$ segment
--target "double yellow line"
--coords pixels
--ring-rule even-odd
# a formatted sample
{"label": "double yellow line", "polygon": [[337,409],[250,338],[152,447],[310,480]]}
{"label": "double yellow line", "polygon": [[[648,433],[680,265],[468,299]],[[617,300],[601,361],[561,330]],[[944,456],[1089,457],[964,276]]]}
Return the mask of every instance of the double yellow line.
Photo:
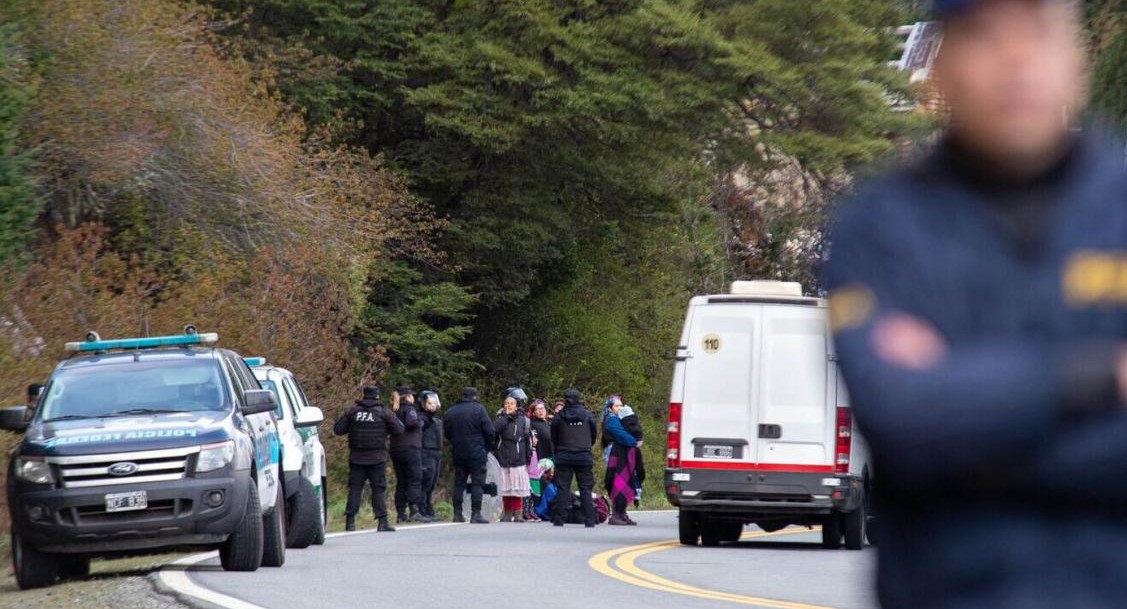
{"label": "double yellow line", "polygon": [[[596,571],[606,576],[634,586],[670,593],[694,597],[773,609],[835,609],[830,607],[729,593],[705,589],[670,580],[645,570],[637,566],[637,561],[644,556],[654,553],[680,547],[679,541],[661,541],[620,548],[603,552],[594,556],[588,561],[588,565]],[[760,532],[749,533],[742,536],[743,540],[765,537],[810,533],[809,529],[788,529],[774,533]]]}

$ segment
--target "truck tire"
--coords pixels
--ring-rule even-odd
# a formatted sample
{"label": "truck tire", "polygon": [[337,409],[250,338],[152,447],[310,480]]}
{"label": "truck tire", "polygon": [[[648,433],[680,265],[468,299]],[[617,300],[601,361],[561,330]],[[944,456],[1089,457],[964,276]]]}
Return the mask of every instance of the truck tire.
{"label": "truck tire", "polygon": [[849,550],[861,550],[864,545],[866,534],[866,528],[867,518],[864,501],[861,501],[857,509],[844,515],[844,526],[845,548]]}
{"label": "truck tire", "polygon": [[274,507],[263,519],[263,548],[262,565],[269,567],[282,567],[285,561],[286,537],[286,504],[282,487],[280,483],[275,486],[277,494]]}
{"label": "truck tire", "polygon": [[327,526],[328,514],[327,477],[322,477],[318,500],[320,504],[320,526],[317,533],[314,538],[313,545],[323,545],[325,542],[325,537]]}
{"label": "truck tire", "polygon": [[706,516],[701,516],[701,545],[705,547],[716,547],[720,545],[724,531],[722,522]]}
{"label": "truck tire", "polygon": [[742,536],[743,530],[743,523],[739,521],[721,521],[722,531],[722,541],[727,542],[738,542]]}
{"label": "truck tire", "polygon": [[219,552],[222,568],[227,571],[256,571],[262,563],[263,551],[263,521],[256,482],[252,479],[249,485],[247,504],[242,518],[236,529],[221,546]]}
{"label": "truck tire", "polygon": [[697,545],[701,535],[701,520],[698,514],[694,512],[683,510],[679,510],[678,520],[679,528],[679,540],[682,545],[693,546]]}
{"label": "truck tire", "polygon": [[59,564],[58,555],[41,551],[24,541],[20,535],[13,531],[10,538],[13,566],[18,586],[22,589],[38,588],[52,585],[59,578]]}
{"label": "truck tire", "polygon": [[822,545],[824,549],[836,550],[841,548],[842,539],[843,517],[839,512],[833,511],[824,521],[822,527]]}
{"label": "truck tire", "polygon": [[88,577],[90,573],[90,558],[86,556],[76,555],[61,555],[59,558],[59,573],[61,578],[66,579],[82,579]]}
{"label": "truck tire", "polygon": [[304,549],[312,544],[318,532],[323,526],[321,520],[321,502],[315,487],[308,479],[300,477],[297,491],[291,500],[287,514],[288,518],[288,525],[286,535],[286,543],[288,548]]}

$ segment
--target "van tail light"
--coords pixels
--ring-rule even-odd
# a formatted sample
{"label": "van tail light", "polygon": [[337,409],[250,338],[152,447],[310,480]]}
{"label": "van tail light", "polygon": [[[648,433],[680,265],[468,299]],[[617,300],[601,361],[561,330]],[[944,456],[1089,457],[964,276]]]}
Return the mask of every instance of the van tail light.
{"label": "van tail light", "polygon": [[835,472],[839,474],[848,474],[850,466],[850,458],[852,443],[852,423],[851,410],[847,407],[840,406],[836,408],[837,422],[837,430],[835,448]]}
{"label": "van tail light", "polygon": [[667,468],[679,468],[681,464],[680,448],[681,442],[682,403],[670,403],[668,415],[667,436]]}

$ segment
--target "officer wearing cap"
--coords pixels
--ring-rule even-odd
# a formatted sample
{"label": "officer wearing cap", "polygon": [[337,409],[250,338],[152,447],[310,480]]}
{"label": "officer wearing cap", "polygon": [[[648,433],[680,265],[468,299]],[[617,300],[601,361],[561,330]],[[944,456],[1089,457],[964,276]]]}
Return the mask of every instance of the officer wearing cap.
{"label": "officer wearing cap", "polygon": [[1127,357],[1127,185],[1122,148],[1091,127],[1079,129],[1085,83],[1085,59],[1078,3],[1047,0],[947,0],[934,5],[944,33],[932,75],[949,112],[945,134],[931,155],[866,187],[837,214],[824,276],[838,353],[856,417],[875,457],[874,485],[879,540],[878,593],[885,608],[1032,609],[1121,606],[1127,596],[1127,484]]}
{"label": "officer wearing cap", "polygon": [[376,386],[363,387],[362,399],[358,401],[334,423],[334,434],[339,435],[348,435],[349,450],[349,490],[346,508],[346,531],[355,531],[355,518],[359,510],[362,491],[366,483],[371,485],[371,496],[374,515],[378,522],[378,532],[395,532],[394,528],[388,522],[386,507],[386,479],[388,438],[404,434],[404,426],[391,410],[385,407],[380,398],[380,391]]}
{"label": "officer wearing cap", "polygon": [[430,522],[429,518],[423,515],[420,508],[421,500],[422,468],[421,455],[423,419],[416,405],[413,389],[408,386],[399,386],[393,397],[393,410],[405,429],[404,433],[391,439],[390,452],[396,476],[395,503],[397,514],[397,522]]}

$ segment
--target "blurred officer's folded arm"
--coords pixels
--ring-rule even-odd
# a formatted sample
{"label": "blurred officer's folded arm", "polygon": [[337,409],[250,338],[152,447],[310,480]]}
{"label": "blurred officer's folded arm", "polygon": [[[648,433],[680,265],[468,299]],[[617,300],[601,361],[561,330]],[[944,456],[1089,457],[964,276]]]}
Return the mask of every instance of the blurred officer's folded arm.
{"label": "blurred officer's folded arm", "polygon": [[870,218],[880,217],[880,209],[852,204],[838,222],[824,274],[839,359],[848,379],[856,416],[875,453],[893,457],[881,460],[881,476],[903,489],[917,488],[981,473],[1005,485],[1021,484],[1040,457],[1052,452],[1055,438],[1070,421],[1123,407],[1116,376],[1117,368],[1127,369],[1122,346],[1115,342],[1067,341],[1033,337],[983,336],[968,340],[949,340],[926,319],[924,303],[910,301],[921,278]]}

